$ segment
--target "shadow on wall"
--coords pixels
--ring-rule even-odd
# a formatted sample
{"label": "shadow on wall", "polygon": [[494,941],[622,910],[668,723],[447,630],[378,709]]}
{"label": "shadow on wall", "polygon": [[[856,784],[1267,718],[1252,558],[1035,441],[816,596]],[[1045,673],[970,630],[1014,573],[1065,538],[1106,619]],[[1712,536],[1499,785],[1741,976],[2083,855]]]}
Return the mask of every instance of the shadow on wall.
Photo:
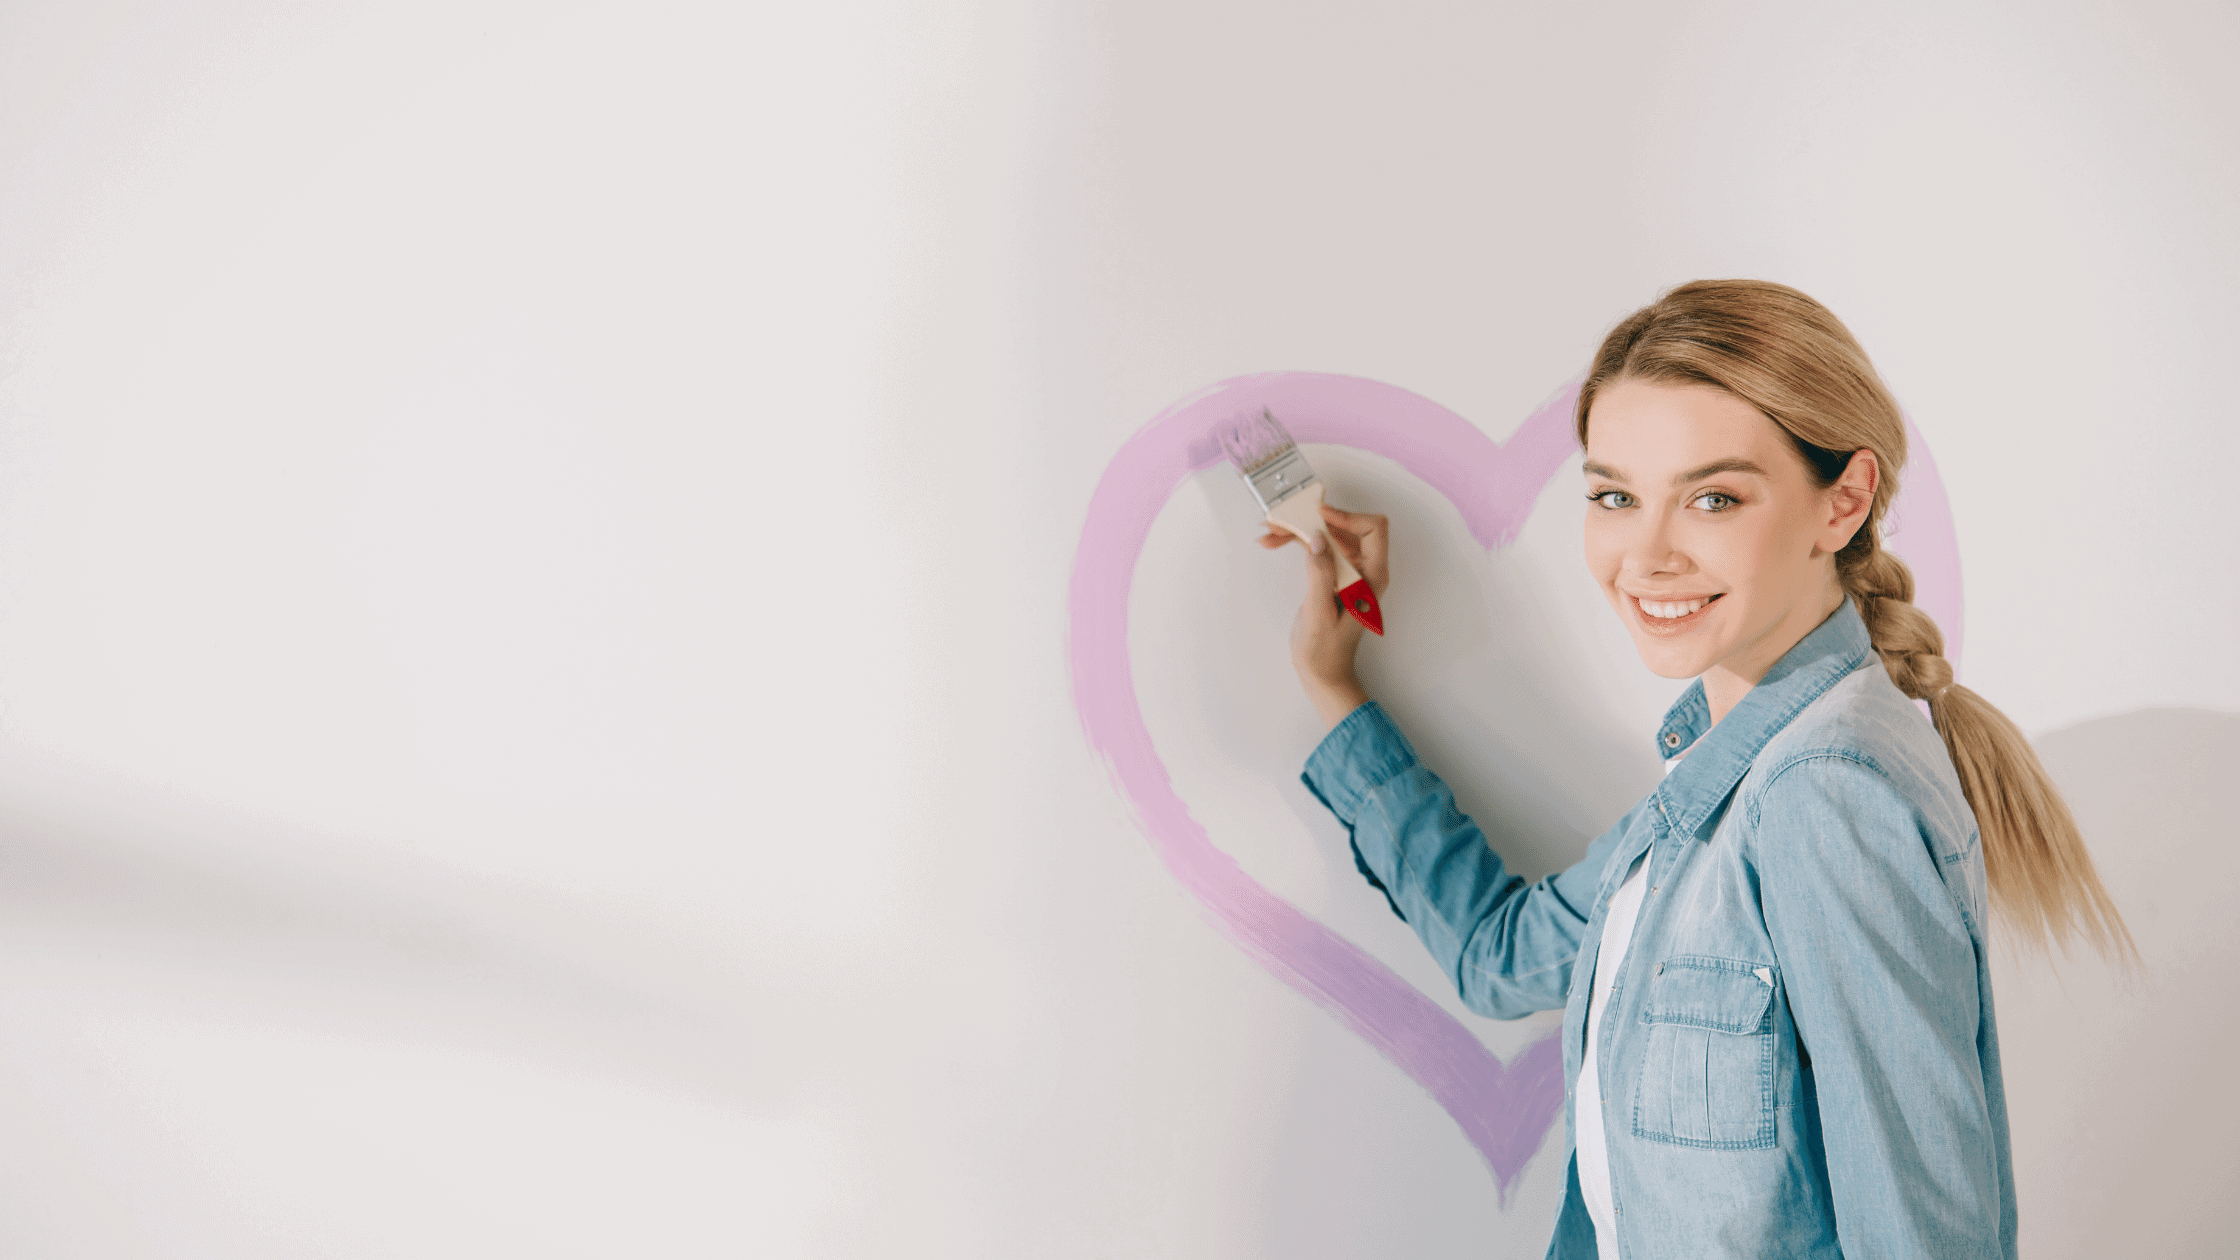
{"label": "shadow on wall", "polygon": [[2005,952],[1995,960],[1995,989],[2013,1136],[2023,1247],[2036,1260],[2094,1260],[2122,1254],[2168,1258],[2230,1256],[2240,1220],[2240,1160],[2231,1137],[2240,1124],[2240,1090],[2227,1063],[2240,1023],[2240,921],[2232,911],[2240,873],[2240,827],[2224,790],[2240,764],[2240,715],[2190,709],[2150,709],[2092,721],[2038,739],[2040,755],[2064,791],[2147,963],[2146,980],[2127,989],[2102,963],[2083,954],[2052,967]]}
{"label": "shadow on wall", "polygon": [[656,1082],[711,1101],[749,1106],[816,1062],[806,1049],[788,1063],[750,1062],[771,1049],[750,1012],[805,1011],[799,999],[746,968],[531,892],[493,887],[439,870],[326,853],[242,819],[111,786],[103,796],[78,786],[72,797],[0,760],[0,995],[71,995],[108,1014],[111,1000],[133,1017],[231,1020],[480,1050],[568,1071]]}
{"label": "shadow on wall", "polygon": [[741,1212],[774,1211],[844,1157],[827,1153],[820,1104],[797,1089],[847,1052],[845,1045],[769,1036],[770,1027],[817,1029],[817,995],[777,984],[750,965],[546,898],[404,864],[344,857],[231,817],[116,784],[85,785],[22,769],[0,751],[0,1120],[18,1140],[0,1154],[0,1254],[24,1255],[270,1254],[259,1246],[291,1229],[345,1254],[486,1255],[506,1237],[542,1255],[601,1254],[626,1227],[636,1236],[725,1229]]}

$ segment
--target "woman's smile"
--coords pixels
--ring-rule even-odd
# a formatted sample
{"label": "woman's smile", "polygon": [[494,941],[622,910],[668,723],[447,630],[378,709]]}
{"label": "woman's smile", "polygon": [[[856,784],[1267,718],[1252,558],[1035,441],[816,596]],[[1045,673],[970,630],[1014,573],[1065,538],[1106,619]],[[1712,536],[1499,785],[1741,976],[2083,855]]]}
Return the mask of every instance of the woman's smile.
{"label": "woman's smile", "polygon": [[1638,623],[1645,632],[1662,636],[1677,635],[1692,629],[1706,620],[1715,604],[1722,597],[1723,593],[1718,594],[1658,600],[1634,595],[1631,600],[1638,614]]}

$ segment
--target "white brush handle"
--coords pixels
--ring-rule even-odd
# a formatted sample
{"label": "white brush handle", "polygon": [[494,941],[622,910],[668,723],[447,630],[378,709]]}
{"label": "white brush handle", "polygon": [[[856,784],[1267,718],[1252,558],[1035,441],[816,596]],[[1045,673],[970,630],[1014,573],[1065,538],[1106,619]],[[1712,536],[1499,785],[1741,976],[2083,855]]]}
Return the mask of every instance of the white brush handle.
{"label": "white brush handle", "polygon": [[[1304,541],[1321,534],[1327,539],[1327,529],[1320,512],[1324,499],[1324,488],[1318,480],[1284,500],[1267,513],[1266,519],[1281,525]],[[1343,590],[1361,580],[1361,576],[1334,541],[1325,541],[1335,560],[1337,573],[1333,593]]]}

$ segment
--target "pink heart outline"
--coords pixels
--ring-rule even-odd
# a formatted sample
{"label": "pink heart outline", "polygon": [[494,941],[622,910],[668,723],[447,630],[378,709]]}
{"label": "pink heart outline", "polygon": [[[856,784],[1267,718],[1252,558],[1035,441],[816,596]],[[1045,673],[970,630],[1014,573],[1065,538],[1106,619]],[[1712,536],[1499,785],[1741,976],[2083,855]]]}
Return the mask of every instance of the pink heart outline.
{"label": "pink heart outline", "polygon": [[[1493,1172],[1502,1204],[1563,1107],[1560,1035],[1549,1034],[1505,1065],[1461,1022],[1365,951],[1259,884],[1210,838],[1174,791],[1136,701],[1127,641],[1129,595],[1137,560],[1156,517],[1185,478],[1223,460],[1216,432],[1234,418],[1264,406],[1273,409],[1299,442],[1350,446],[1390,458],[1452,501],[1475,538],[1488,550],[1514,542],[1547,483],[1576,447],[1570,420],[1580,379],[1575,378],[1530,414],[1506,443],[1496,443],[1463,417],[1411,391],[1369,379],[1335,374],[1279,372],[1229,378],[1177,403],[1146,424],[1116,453],[1091,497],[1070,580],[1068,648],[1076,707],[1091,749],[1100,755],[1169,872],[1195,896],[1233,943],[1282,981],[1335,1016],[1428,1091],[1453,1118]],[[1919,433],[1907,422],[1912,455],[1890,527],[1913,526],[1911,537],[1890,540],[1916,571],[1918,603],[1949,631],[1952,658],[1958,658],[1960,599],[1958,551],[1945,490]]]}

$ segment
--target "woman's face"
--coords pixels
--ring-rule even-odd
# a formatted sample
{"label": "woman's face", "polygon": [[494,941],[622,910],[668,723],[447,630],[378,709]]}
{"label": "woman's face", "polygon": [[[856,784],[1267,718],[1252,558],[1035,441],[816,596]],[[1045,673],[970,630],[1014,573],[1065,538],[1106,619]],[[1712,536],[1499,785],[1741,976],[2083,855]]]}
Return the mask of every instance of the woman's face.
{"label": "woman's face", "polygon": [[1586,561],[1652,672],[1673,679],[1706,675],[1707,688],[1738,679],[1746,688],[1842,602],[1832,559],[1864,520],[1878,473],[1872,452],[1860,451],[1834,487],[1817,487],[1783,430],[1745,401],[1712,387],[1623,381],[1598,391],[1589,418],[1584,469],[1590,501],[1585,524]]}

